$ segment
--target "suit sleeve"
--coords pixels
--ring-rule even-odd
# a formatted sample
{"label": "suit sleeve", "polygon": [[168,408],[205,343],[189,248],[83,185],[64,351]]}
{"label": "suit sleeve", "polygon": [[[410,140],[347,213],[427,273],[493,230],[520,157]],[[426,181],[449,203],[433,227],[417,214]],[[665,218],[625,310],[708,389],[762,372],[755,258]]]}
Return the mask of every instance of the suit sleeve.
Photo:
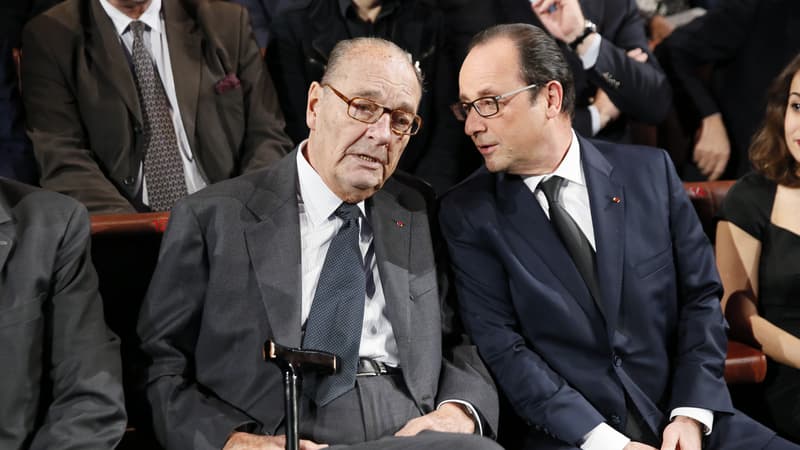
{"label": "suit sleeve", "polygon": [[456,309],[455,294],[449,275],[443,268],[448,267],[447,252],[443,240],[435,236],[434,241],[438,255],[437,262],[439,269],[438,284],[442,301],[441,311],[443,336],[442,341],[444,357],[440,376],[436,404],[449,400],[459,400],[469,402],[478,412],[484,436],[495,437],[498,429],[499,407],[496,388],[492,379],[473,342],[468,338]]}
{"label": "suit sleeve", "polygon": [[733,413],[727,385],[724,379],[724,366],[727,344],[727,325],[722,315],[720,302],[722,290],[711,245],[703,230],[694,208],[688,198],[667,154],[663,153],[664,165],[670,190],[670,225],[678,285],[679,315],[677,335],[677,349],[674,357],[671,394],[668,411],[678,407],[697,407],[723,413]]}
{"label": "suit sleeve", "polygon": [[239,36],[238,73],[244,92],[244,99],[247,112],[246,121],[246,130],[239,163],[243,173],[262,168],[282,158],[291,150],[292,144],[284,130],[285,123],[275,88],[253,37],[247,11],[242,7],[239,19]]}
{"label": "suit sleeve", "polygon": [[[667,78],[656,59],[649,51],[644,22],[639,13],[635,0],[625,1],[624,11],[614,11],[614,14],[620,14],[622,23],[611,36],[602,29],[598,30],[603,37],[600,47],[598,58],[594,66],[587,71],[587,75],[591,82],[607,93],[610,99],[621,112],[638,121],[651,124],[658,124],[666,117],[671,105],[672,92]],[[641,63],[627,56],[627,52],[637,48],[647,53],[647,62]]]}
{"label": "suit sleeve", "polygon": [[140,313],[138,329],[143,351],[150,361],[145,373],[146,391],[152,410],[154,431],[161,444],[170,449],[221,449],[234,429],[256,425],[256,421],[238,409],[220,399],[209,389],[200,384],[194,375],[194,356],[198,349],[198,335],[209,271],[209,264],[203,231],[193,211],[183,202],[179,202],[172,210],[169,226],[161,245],[159,261]]}
{"label": "suit sleeve", "polygon": [[91,262],[89,224],[88,215],[82,206],[74,205],[63,236],[52,236],[61,242],[57,253],[52,281],[52,295],[49,302],[50,316],[45,334],[50,338],[49,375],[52,399],[44,419],[31,444],[31,449],[63,448],[66,442],[73,448],[114,448],[124,435],[127,419],[124,402],[118,338],[106,327],[102,301],[98,292],[98,278]]}
{"label": "suit sleeve", "polygon": [[92,212],[101,211],[111,213],[136,213],[134,208],[108,179],[93,156],[77,104],[76,94],[70,85],[66,74],[69,69],[61,65],[60,61],[68,59],[69,55],[58,55],[52,40],[62,38],[47,29],[59,27],[48,16],[41,16],[26,27],[23,36],[24,57],[22,64],[23,95],[28,131],[39,166],[41,187],[63,193],[79,200]]}
{"label": "suit sleeve", "polygon": [[720,112],[712,93],[700,73],[701,66],[721,62],[734,57],[740,50],[744,44],[758,5],[758,0],[732,0],[719,3],[718,7],[711,9],[708,13],[677,29],[659,46],[659,52],[676,87],[686,91],[686,98],[693,103],[702,118]]}
{"label": "suit sleeve", "polygon": [[492,250],[485,246],[486,239],[474,227],[460,209],[449,204],[446,197],[440,220],[449,248],[455,274],[461,317],[468,333],[474,340],[482,356],[496,380],[518,415],[530,425],[562,441],[575,445],[591,430],[605,420],[601,414],[579,393],[570,386],[528,345],[518,330],[520,326],[512,302],[508,275],[501,262]]}

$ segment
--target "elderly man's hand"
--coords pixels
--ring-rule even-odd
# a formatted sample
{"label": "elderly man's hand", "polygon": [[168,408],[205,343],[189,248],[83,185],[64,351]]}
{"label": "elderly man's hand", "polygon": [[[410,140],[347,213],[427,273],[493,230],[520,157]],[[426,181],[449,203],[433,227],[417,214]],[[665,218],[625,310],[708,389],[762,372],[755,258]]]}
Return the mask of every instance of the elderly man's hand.
{"label": "elderly man's hand", "polygon": [[699,422],[691,418],[684,416],[677,416],[664,430],[661,450],[701,450],[702,426]]}
{"label": "elderly man's hand", "polygon": [[475,423],[470,415],[463,409],[464,407],[455,403],[445,403],[436,410],[425,415],[411,420],[401,429],[394,436],[413,436],[425,430],[444,432],[472,434],[475,430]]}
{"label": "elderly man's hand", "polygon": [[[286,440],[284,435],[274,436],[269,436],[257,435],[240,432],[234,432],[229,438],[222,450],[281,450],[285,449],[285,444]],[[317,450],[327,447],[327,445],[319,444],[306,440],[300,440],[300,450]]]}
{"label": "elderly man's hand", "polygon": [[535,0],[531,2],[531,8],[538,17],[544,27],[553,37],[566,43],[570,43],[579,37],[583,33],[584,27],[584,17],[578,0]]}
{"label": "elderly man's hand", "polygon": [[715,113],[703,119],[698,138],[694,148],[693,159],[697,165],[702,174],[712,181],[718,179],[724,171],[727,165],[730,155],[730,144],[724,124],[720,113]]}

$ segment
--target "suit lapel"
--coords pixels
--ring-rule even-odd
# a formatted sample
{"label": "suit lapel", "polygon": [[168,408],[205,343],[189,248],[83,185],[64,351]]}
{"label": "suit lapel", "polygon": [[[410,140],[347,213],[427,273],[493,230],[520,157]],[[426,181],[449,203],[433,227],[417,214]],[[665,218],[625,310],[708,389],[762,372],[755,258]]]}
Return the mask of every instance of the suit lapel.
{"label": "suit lapel", "polygon": [[85,0],[88,4],[86,9],[89,23],[86,28],[86,49],[91,59],[94,63],[94,69],[102,73],[106,79],[117,91],[139,126],[143,125],[143,120],[136,87],[131,67],[125,55],[125,50],[111,20],[104,11],[98,0]]}
{"label": "suit lapel", "polygon": [[[501,174],[498,179],[498,200],[500,209],[518,235],[522,237],[522,241],[528,244],[551,271],[560,280],[562,285],[590,318],[596,317],[598,312],[587,286],[574,263],[549,220],[539,205],[534,195],[520,177],[511,175]],[[520,256],[526,254],[520,248]],[[512,236],[509,241],[517,241]]]}
{"label": "suit lapel", "polygon": [[625,213],[624,186],[613,177],[613,168],[592,143],[579,137],[584,172],[588,189],[595,239],[597,272],[601,294],[598,300],[604,312],[609,333],[615,329],[620,305],[624,256],[624,223]]}
{"label": "suit lapel", "polygon": [[387,314],[392,326],[398,349],[400,366],[410,369],[409,373],[416,373],[410,368],[419,362],[409,358],[412,352],[410,345],[412,335],[410,313],[410,285],[408,268],[411,240],[411,226],[399,226],[397,222],[410,225],[412,218],[410,211],[400,205],[386,187],[376,193],[369,202],[371,206],[369,213],[379,272],[386,302]]}
{"label": "suit lapel", "polygon": [[296,150],[280,161],[268,172],[263,175],[264,183],[256,188],[255,192],[246,205],[260,220],[245,230],[245,241],[273,335],[270,337],[283,346],[301,347],[301,290],[300,267],[301,262],[300,247],[299,214],[297,204]]}
{"label": "suit lapel", "polygon": [[195,134],[198,98],[200,93],[200,85],[202,70],[202,37],[199,29],[183,8],[181,1],[164,1],[163,6],[166,32],[177,100],[185,132],[189,140],[189,144],[192,149],[197,149]]}

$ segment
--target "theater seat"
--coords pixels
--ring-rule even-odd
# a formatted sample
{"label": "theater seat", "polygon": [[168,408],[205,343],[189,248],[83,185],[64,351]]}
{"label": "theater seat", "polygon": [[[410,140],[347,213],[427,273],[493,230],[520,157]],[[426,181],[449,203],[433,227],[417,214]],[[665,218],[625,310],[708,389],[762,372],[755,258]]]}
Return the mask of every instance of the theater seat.
{"label": "theater seat", "polygon": [[92,239],[92,256],[99,278],[99,289],[103,299],[107,324],[120,338],[124,388],[129,421],[126,433],[118,449],[156,450],[161,448],[154,439],[151,429],[151,413],[142,393],[141,376],[144,361],[139,352],[139,340],[136,333],[136,324],[141,304],[155,267],[162,235],[168,220],[168,213],[148,213],[146,214],[96,215],[91,217]]}
{"label": "theater seat", "polygon": [[[761,351],[736,341],[729,340],[725,369],[725,378],[728,384],[757,383],[764,381],[767,366],[766,357]],[[715,240],[716,224],[715,218],[727,193],[728,189],[733,185],[734,181],[714,181],[710,182],[684,182],[684,187],[696,211],[704,229],[712,244]]]}

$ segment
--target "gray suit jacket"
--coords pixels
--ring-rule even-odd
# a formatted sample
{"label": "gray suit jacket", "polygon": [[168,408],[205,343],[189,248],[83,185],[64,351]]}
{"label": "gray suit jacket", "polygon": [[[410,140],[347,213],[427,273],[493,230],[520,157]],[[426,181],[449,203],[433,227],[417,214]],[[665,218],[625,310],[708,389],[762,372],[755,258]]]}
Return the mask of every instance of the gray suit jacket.
{"label": "gray suit jacket", "polygon": [[[301,258],[295,151],[273,167],[207,188],[175,205],[163,242],[159,262],[140,315],[139,330],[144,351],[152,361],[147,373],[147,393],[153,409],[155,433],[167,448],[221,448],[233,429],[245,425],[259,433],[275,434],[284,418],[282,381],[279,368],[262,360],[261,349],[266,338],[295,348],[301,345]],[[451,308],[443,304],[424,197],[418,192],[393,178],[366,203],[373,232],[378,266],[399,351],[400,364],[408,388],[422,415],[433,410],[441,399],[463,399],[478,408],[489,428],[496,431],[497,401],[493,384],[473,346],[444,344],[454,342]]]}
{"label": "gray suit jacket", "polygon": [[118,338],[105,326],[102,302],[97,289],[97,277],[91,262],[89,247],[89,223],[86,210],[75,201],[61,195],[0,178],[0,344],[0,365],[3,373],[0,385],[0,449],[51,449],[55,448],[110,449],[115,447],[125,431],[126,417],[124,408]]}
{"label": "gray suit jacket", "polygon": [[[67,0],[34,19],[26,26],[23,38],[22,82],[29,132],[40,168],[42,186],[78,198],[92,212],[133,212],[140,189],[139,170],[145,151],[144,123],[134,78],[123,46],[110,19],[97,0]],[[284,124],[273,86],[252,36],[248,17],[244,8],[225,2],[202,0],[163,0],[163,13],[179,108],[189,143],[207,180],[212,183],[273,163],[290,150],[291,144],[283,130]],[[240,85],[220,83],[235,75]]]}

